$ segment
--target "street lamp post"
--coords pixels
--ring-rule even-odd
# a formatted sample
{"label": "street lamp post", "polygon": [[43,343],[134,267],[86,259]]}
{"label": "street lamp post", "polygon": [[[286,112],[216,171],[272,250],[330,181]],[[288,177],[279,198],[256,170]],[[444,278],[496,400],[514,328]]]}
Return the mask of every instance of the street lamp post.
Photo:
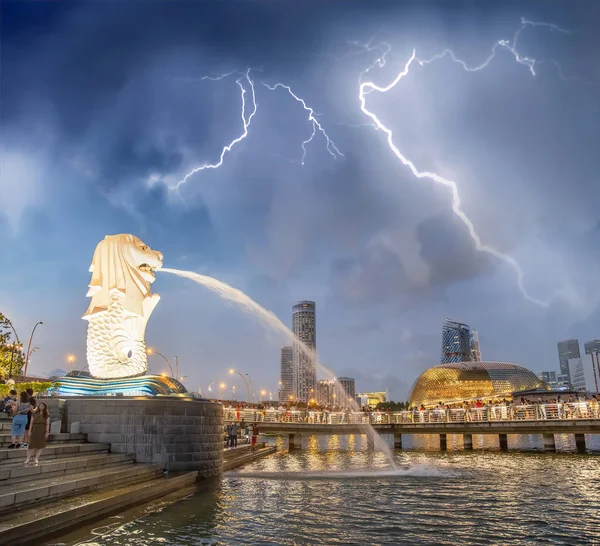
{"label": "street lamp post", "polygon": [[6,319],[7,322],[13,331],[14,334],[17,341],[17,344],[21,344],[17,333],[12,322],[8,319]]}
{"label": "street lamp post", "polygon": [[212,392],[212,386],[216,384],[217,382],[218,381],[213,381],[213,382],[209,384],[208,389],[209,392]]}
{"label": "street lamp post", "polygon": [[[250,376],[246,373],[245,375],[248,379],[248,383],[249,387],[248,392],[252,392],[252,384]],[[250,403],[252,403],[252,400],[249,400]]]}
{"label": "street lamp post", "polygon": [[235,373],[236,374],[240,376],[244,381],[246,385],[247,391],[247,399],[249,403],[252,403],[251,392],[252,392],[251,383],[250,381],[249,383],[249,376],[250,375],[246,374],[244,375],[248,376],[248,379],[240,372],[232,368],[232,369],[228,370],[231,375]]}
{"label": "street lamp post", "polygon": [[31,333],[28,344],[26,353],[25,362],[24,374],[26,377],[28,367],[31,346],[33,336],[36,329],[38,325],[43,325],[43,321],[38,321],[35,325]]}
{"label": "street lamp post", "polygon": [[162,354],[150,348],[147,349],[147,354],[150,355],[155,354],[162,357],[166,362],[169,368],[171,375],[171,377],[174,377],[173,370],[171,365],[168,359]]}
{"label": "street lamp post", "polygon": [[74,355],[70,355],[67,357],[67,361],[68,359],[70,369],[69,370],[69,371],[71,375],[73,368],[73,363],[75,359]]}
{"label": "street lamp post", "polygon": [[12,330],[15,336],[16,340],[16,345],[13,343],[11,346],[11,359],[9,376],[12,378],[13,370],[14,352],[14,348],[20,346],[19,352],[21,349],[22,351],[22,346],[15,328],[11,321],[7,318],[6,321]]}
{"label": "street lamp post", "polygon": [[219,391],[219,395],[218,399],[221,400],[222,398],[222,394],[226,389],[226,385],[223,383],[222,382],[219,386],[220,390]]}
{"label": "street lamp post", "polygon": [[178,357],[179,356],[175,355],[175,360],[176,376],[179,377],[179,366]]}

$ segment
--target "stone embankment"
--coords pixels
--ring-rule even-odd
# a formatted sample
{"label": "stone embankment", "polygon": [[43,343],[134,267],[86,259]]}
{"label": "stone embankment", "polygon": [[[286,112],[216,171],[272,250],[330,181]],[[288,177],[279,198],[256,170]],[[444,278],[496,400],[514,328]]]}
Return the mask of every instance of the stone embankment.
{"label": "stone embankment", "polygon": [[75,397],[47,400],[51,415],[51,434],[38,466],[25,466],[26,449],[9,449],[11,421],[6,414],[0,414],[0,545],[16,543],[21,545],[40,544],[49,538],[63,535],[76,528],[166,496],[170,502],[194,493],[199,478],[209,478],[274,452],[276,448],[259,444],[253,452],[247,444],[227,451],[223,447],[223,412],[221,404],[206,401],[151,397]]}
{"label": "stone embankment", "polygon": [[256,445],[255,451],[251,451],[251,447],[249,444],[239,445],[235,448],[231,449],[225,449],[224,454],[223,471],[227,471],[244,465],[253,461],[271,454],[275,453],[277,449],[276,446],[267,446],[264,442]]}

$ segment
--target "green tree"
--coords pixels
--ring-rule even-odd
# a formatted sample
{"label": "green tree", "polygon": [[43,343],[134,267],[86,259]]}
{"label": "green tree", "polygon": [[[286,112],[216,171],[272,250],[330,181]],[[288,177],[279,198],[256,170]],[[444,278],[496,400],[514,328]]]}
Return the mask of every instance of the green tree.
{"label": "green tree", "polygon": [[15,377],[21,374],[25,364],[25,356],[23,352],[23,347],[17,338],[11,324],[10,320],[2,313],[0,313],[0,374],[5,378],[11,376]]}

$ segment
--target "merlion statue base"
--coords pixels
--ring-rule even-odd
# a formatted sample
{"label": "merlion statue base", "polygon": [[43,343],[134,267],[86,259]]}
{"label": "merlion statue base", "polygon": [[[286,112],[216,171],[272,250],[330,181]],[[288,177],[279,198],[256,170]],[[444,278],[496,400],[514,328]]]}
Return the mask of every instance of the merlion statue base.
{"label": "merlion statue base", "polygon": [[181,383],[173,378],[157,375],[146,375],[134,378],[112,379],[97,379],[92,377],[78,376],[67,376],[60,379],[58,390],[59,396],[96,396],[111,395],[134,396],[159,396],[176,395],[188,397],[192,397]]}

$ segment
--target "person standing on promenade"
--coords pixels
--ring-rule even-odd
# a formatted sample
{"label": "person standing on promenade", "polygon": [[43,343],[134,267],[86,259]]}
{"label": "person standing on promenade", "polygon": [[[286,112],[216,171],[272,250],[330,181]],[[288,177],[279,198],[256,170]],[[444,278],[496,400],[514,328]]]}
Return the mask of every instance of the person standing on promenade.
{"label": "person standing on promenade", "polygon": [[255,450],[259,432],[258,427],[256,422],[253,424],[252,431],[251,451]]}
{"label": "person standing on promenade", "polygon": [[27,423],[25,429],[25,434],[24,439],[23,448],[28,448],[29,444],[30,434],[30,430],[32,414],[36,407],[37,403],[35,398],[33,389],[29,388],[26,391],[29,397],[29,403],[31,407],[29,412],[27,415]]}
{"label": "person standing on promenade", "polygon": [[24,435],[27,422],[27,415],[30,411],[29,396],[24,390],[20,396],[20,400],[12,405],[13,409],[12,434],[12,442],[8,447],[9,449],[14,448],[19,448],[22,446],[22,442]]}
{"label": "person standing on promenade", "polygon": [[231,425],[230,431],[229,448],[233,448],[237,447],[237,440],[238,426],[236,422],[233,422]]}
{"label": "person standing on promenade", "polygon": [[34,456],[34,464],[38,466],[40,456],[46,445],[50,431],[50,416],[46,404],[42,402],[38,407],[31,412],[31,424],[29,438],[29,446],[27,450],[27,457],[25,463],[27,466],[31,461],[31,457]]}

